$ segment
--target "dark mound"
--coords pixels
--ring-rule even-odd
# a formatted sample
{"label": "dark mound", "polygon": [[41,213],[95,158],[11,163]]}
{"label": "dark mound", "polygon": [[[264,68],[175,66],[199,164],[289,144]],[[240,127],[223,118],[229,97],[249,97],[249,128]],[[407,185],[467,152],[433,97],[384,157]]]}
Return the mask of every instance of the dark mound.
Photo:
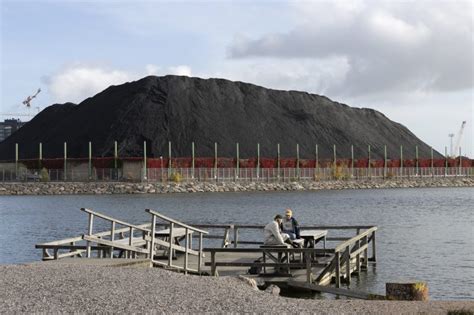
{"label": "dark mound", "polygon": [[[300,145],[300,158],[315,158],[315,145],[319,144],[319,158],[329,158],[333,156],[333,145],[337,145],[337,156],[343,158],[350,158],[350,145],[354,145],[355,158],[367,158],[367,145],[371,145],[373,158],[383,157],[383,146],[387,144],[388,158],[398,158],[400,145],[404,145],[404,158],[414,158],[415,146],[419,147],[420,157],[430,157],[430,148],[402,125],[394,122],[375,110],[354,108],[332,101],[325,97],[304,92],[272,90],[250,84],[219,79],[204,79],[175,76],[156,77],[150,76],[137,81],[109,88],[77,105],[69,103],[52,105],[43,111],[17,132],[0,144],[0,159],[14,159],[14,144],[19,143],[20,159],[38,157],[38,142],[43,143],[43,158],[63,157],[63,142],[68,142],[68,157],[88,157],[88,142],[93,141],[93,156],[113,156],[114,140],[118,142],[120,156],[141,156],[143,152],[143,141],[147,142],[149,156],[168,156],[168,141],[172,142],[172,156],[191,157],[191,142],[196,142],[196,156],[209,157],[214,156],[214,142],[218,143],[218,155],[224,157],[234,157],[236,152],[236,142],[240,143],[240,156],[244,158],[257,156],[257,143],[260,143],[261,157],[276,157],[277,143],[280,143],[282,157],[294,157],[296,153],[296,143]],[[442,157],[436,152],[436,157]]]}

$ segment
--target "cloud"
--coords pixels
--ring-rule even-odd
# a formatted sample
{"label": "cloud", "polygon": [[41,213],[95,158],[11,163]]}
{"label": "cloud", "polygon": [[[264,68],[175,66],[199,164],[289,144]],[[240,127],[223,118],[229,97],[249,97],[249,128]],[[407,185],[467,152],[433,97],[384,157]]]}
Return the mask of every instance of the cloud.
{"label": "cloud", "polygon": [[348,68],[342,81],[328,88],[327,92],[334,96],[358,96],[382,92],[401,92],[422,90],[441,91],[455,91],[473,88],[473,55],[474,51],[472,17],[472,2],[466,2],[421,2],[381,2],[360,1],[349,4],[337,2],[297,2],[294,7],[301,22],[286,32],[270,33],[252,39],[244,36],[236,37],[228,48],[228,55],[231,60],[261,60],[268,59],[325,61],[335,56],[347,62]]}
{"label": "cloud", "polygon": [[112,85],[116,85],[139,79],[147,75],[165,75],[170,74],[187,76],[191,76],[191,67],[184,65],[165,67],[150,64],[146,65],[144,71],[139,73],[135,73],[112,69],[100,66],[83,64],[75,64],[63,68],[55,74],[48,77],[44,80],[54,103],[59,103],[70,102],[79,103],[85,99],[91,97]]}

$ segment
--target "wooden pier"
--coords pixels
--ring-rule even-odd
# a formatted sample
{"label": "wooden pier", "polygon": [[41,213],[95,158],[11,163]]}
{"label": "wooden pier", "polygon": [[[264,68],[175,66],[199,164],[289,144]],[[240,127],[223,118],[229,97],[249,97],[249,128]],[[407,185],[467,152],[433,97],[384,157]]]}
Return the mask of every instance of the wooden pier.
{"label": "wooden pier", "polygon": [[[263,246],[263,243],[255,239],[263,236],[264,225],[218,224],[186,224],[149,209],[144,210],[150,214],[150,222],[138,225],[128,223],[89,209],[80,209],[89,216],[87,231],[84,235],[52,242],[37,244],[36,248],[42,249],[43,260],[56,260],[68,258],[120,259],[148,261],[150,266],[156,266],[187,273],[216,276],[221,275],[244,275],[264,285],[272,284],[297,289],[319,291],[351,296],[358,298],[368,298],[368,294],[340,288],[342,282],[350,284],[352,276],[368,270],[368,263],[376,263],[376,226],[302,226],[302,235],[305,235],[305,245],[299,248],[289,248],[278,246]],[[96,219],[104,220],[110,224],[110,230],[98,232],[94,231],[94,223]],[[249,269],[254,270],[253,274],[248,273]]]}

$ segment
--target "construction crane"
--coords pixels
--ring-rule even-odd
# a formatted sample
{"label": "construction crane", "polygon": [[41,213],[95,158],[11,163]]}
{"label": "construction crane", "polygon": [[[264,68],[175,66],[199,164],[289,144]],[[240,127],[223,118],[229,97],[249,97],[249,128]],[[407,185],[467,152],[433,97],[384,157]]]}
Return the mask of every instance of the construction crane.
{"label": "construction crane", "polygon": [[31,107],[31,102],[34,98],[38,97],[37,96],[41,91],[41,90],[39,87],[36,93],[32,95],[27,97],[22,103],[28,107],[28,108]]}
{"label": "construction crane", "polygon": [[458,154],[458,152],[460,145],[463,133],[464,127],[465,129],[466,121],[463,121],[461,125],[460,129],[456,135],[456,139],[454,149],[451,153],[451,156],[454,157],[455,157],[456,154]]}

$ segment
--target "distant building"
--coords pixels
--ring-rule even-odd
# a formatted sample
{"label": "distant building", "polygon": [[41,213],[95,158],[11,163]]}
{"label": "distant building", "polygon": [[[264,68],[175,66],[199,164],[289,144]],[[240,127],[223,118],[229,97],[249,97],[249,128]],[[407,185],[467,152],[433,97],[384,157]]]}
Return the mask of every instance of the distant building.
{"label": "distant building", "polygon": [[3,121],[5,122],[0,122],[0,142],[4,140],[8,137],[15,132],[25,124],[25,122],[21,122],[20,119],[7,119]]}

